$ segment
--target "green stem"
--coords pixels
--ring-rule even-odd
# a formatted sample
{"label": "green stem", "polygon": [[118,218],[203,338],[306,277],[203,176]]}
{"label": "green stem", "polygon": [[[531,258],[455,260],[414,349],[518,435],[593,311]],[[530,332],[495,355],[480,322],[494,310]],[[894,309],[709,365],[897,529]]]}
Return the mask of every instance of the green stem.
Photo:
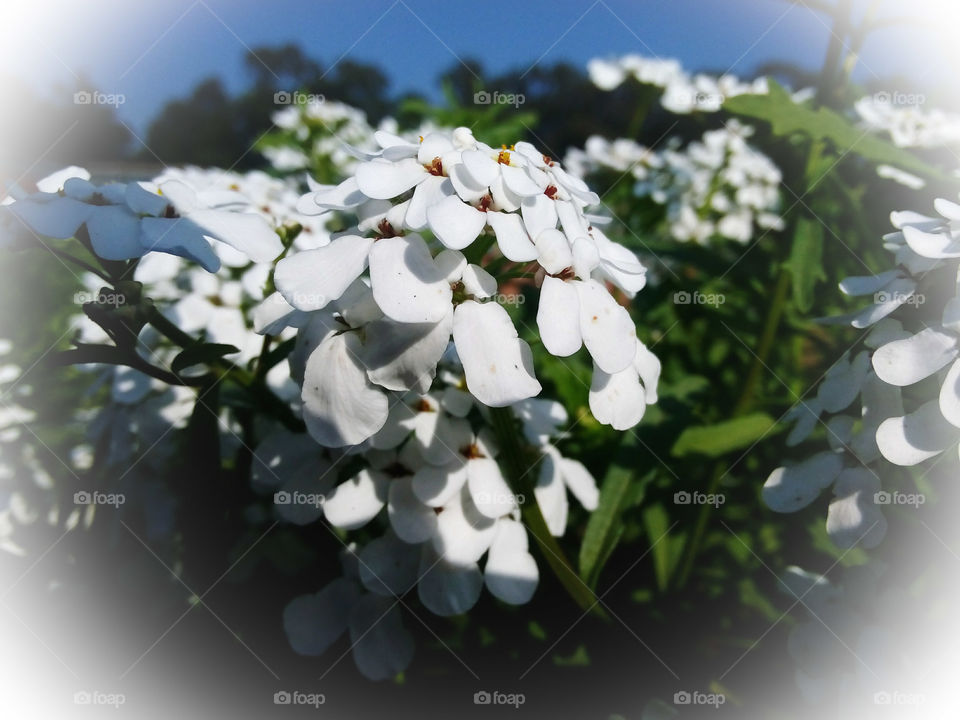
{"label": "green stem", "polygon": [[522,496],[521,510],[523,521],[540,547],[543,555],[557,578],[570,596],[581,608],[603,618],[608,618],[598,598],[580,578],[549,529],[535,498],[532,465],[540,462],[532,448],[521,442],[521,431],[510,408],[491,408],[490,414],[499,449],[498,460],[512,489],[517,496]]}
{"label": "green stem", "polygon": [[[768,357],[787,303],[791,277],[788,269],[782,266],[779,272],[774,296],[766,318],[760,341],[741,393],[733,413],[733,418],[745,414],[752,408],[757,387]],[[699,508],[692,535],[685,545],[674,587],[681,590],[688,581],[707,528],[711,506],[703,503]],[[709,495],[718,493],[720,483],[726,473],[726,464],[718,462],[715,466],[706,492]]]}

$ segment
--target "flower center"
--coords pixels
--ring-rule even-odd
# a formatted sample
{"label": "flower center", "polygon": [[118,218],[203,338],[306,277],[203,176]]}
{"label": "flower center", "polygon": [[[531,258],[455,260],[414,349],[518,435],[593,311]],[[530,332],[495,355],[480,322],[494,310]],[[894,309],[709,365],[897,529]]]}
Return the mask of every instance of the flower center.
{"label": "flower center", "polygon": [[443,169],[442,162],[440,157],[435,157],[430,164],[424,166],[428,172],[432,175],[437,176],[443,176]]}
{"label": "flower center", "polygon": [[548,198],[552,199],[556,199],[556,197],[558,190],[557,186],[550,184],[552,185],[548,185],[544,191],[544,193]]}
{"label": "flower center", "polygon": [[425,398],[421,398],[415,407],[418,412],[435,412],[434,408],[431,405]]}
{"label": "flower center", "polygon": [[499,164],[510,165],[511,163],[511,156],[509,151],[504,148],[498,154],[497,161]]}
{"label": "flower center", "polygon": [[486,457],[475,442],[460,449],[461,454],[468,459],[477,459]]}

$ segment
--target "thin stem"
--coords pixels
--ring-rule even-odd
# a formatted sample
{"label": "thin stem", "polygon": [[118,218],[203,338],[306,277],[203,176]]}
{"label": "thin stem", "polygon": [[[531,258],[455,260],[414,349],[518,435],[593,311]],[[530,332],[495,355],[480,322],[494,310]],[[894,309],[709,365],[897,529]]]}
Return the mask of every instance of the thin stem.
{"label": "thin stem", "polygon": [[[745,414],[752,408],[756,390],[768,356],[772,348],[775,337],[787,303],[791,277],[790,272],[785,266],[780,266],[775,293],[764,324],[764,328],[741,394],[733,413],[733,418]],[[708,523],[711,506],[703,503],[699,508],[692,535],[685,545],[674,587],[680,589],[686,585],[704,537]],[[726,474],[725,465],[719,462],[715,465],[707,491],[708,495],[717,493],[721,481]]]}
{"label": "thin stem", "polygon": [[47,250],[56,256],[76,265],[86,271],[96,275],[105,281],[112,284],[112,279],[101,270],[65,251],[53,247],[45,246]]}
{"label": "thin stem", "polygon": [[512,489],[517,496],[522,496],[521,511],[524,523],[539,545],[544,556],[557,578],[570,596],[581,608],[603,618],[607,617],[600,604],[599,599],[581,579],[570,563],[556,539],[550,532],[534,495],[534,484],[531,479],[531,455],[534,465],[541,460],[531,452],[532,448],[521,442],[521,432],[510,408],[491,408],[491,417],[499,448],[498,459]]}

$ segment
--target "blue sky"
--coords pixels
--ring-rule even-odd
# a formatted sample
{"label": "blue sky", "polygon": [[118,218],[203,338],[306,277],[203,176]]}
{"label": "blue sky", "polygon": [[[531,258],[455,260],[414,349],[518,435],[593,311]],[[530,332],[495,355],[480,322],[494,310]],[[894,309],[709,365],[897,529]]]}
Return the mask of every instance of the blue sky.
{"label": "blue sky", "polygon": [[[830,33],[827,20],[803,5],[779,0],[464,0],[340,0],[168,0],[159,4],[112,0],[50,0],[0,9],[0,55],[9,55],[3,65],[42,94],[56,93],[79,83],[126,96],[119,116],[141,133],[153,115],[171,98],[185,95],[200,80],[216,74],[233,90],[244,87],[243,55],[248,47],[296,42],[327,66],[343,57],[375,63],[387,71],[393,91],[416,90],[436,96],[436,76],[459,58],[478,58],[493,72],[564,60],[583,65],[592,57],[630,52],[678,58],[690,69],[727,70],[743,76],[766,60],[781,59],[816,68],[821,63]],[[879,33],[868,43],[856,76],[864,80],[904,71],[920,84],[947,83],[957,65],[951,38],[938,39],[934,30],[896,25]],[[947,0],[917,0],[910,8]]]}

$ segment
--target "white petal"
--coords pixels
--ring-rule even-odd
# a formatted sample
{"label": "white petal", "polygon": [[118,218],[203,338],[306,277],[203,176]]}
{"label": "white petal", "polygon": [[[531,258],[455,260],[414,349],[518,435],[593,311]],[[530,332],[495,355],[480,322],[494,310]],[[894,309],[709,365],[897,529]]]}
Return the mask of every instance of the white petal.
{"label": "white petal", "polygon": [[497,291],[497,282],[494,277],[480,266],[473,264],[469,264],[465,269],[462,276],[462,280],[465,292],[478,298],[485,298],[492,297]]}
{"label": "white petal", "polygon": [[499,518],[509,513],[517,507],[516,500],[505,480],[496,461],[490,458],[475,458],[468,461],[467,466],[468,486],[474,503],[480,513],[490,518]]}
{"label": "white petal", "polygon": [[288,327],[301,327],[307,320],[305,313],[295,309],[288,303],[279,292],[274,292],[253,309],[252,316],[254,331],[259,334],[270,335],[278,335]]}
{"label": "white petal", "polygon": [[412,488],[414,493],[419,500],[431,508],[440,507],[449,503],[461,490],[467,479],[466,458],[461,458],[459,462],[444,466],[437,466],[425,465],[417,470],[412,481]]}
{"label": "white petal", "polygon": [[914,252],[923,257],[934,259],[943,259],[960,257],[960,242],[954,239],[951,234],[943,232],[925,232],[912,226],[908,226],[903,229],[903,234],[907,244]]}
{"label": "white petal", "polygon": [[503,519],[498,524],[497,534],[491,546],[484,571],[485,583],[490,592],[503,601],[515,605],[525,604],[532,598],[539,581],[539,571],[534,558],[528,551],[528,542],[525,527],[514,520]]}
{"label": "white petal", "polygon": [[641,341],[637,340],[637,349],[633,364],[639,375],[645,390],[647,404],[655,404],[659,398],[657,390],[661,369],[661,363],[654,353],[647,348]]}
{"label": "white petal", "polygon": [[37,181],[36,184],[37,189],[42,192],[55,193],[64,187],[65,182],[71,178],[78,178],[89,181],[90,177],[90,172],[80,166],[68,166],[49,175]]}
{"label": "white petal", "polygon": [[858,296],[871,295],[885,288],[885,286],[900,275],[900,271],[896,270],[892,270],[878,275],[868,276],[856,276],[848,277],[839,283],[840,290],[844,293],[851,296]]}
{"label": "white petal", "polygon": [[391,199],[405,192],[424,180],[429,176],[426,169],[415,158],[409,158],[394,162],[380,158],[358,165],[355,174],[360,191],[372,199]]}
{"label": "white petal", "polygon": [[557,229],[548,229],[535,236],[535,243],[538,253],[538,261],[548,274],[555,275],[572,265],[573,261],[572,249],[565,235]]}
{"label": "white petal", "polygon": [[394,401],[389,411],[387,420],[384,425],[370,440],[373,449],[384,450],[394,449],[408,438],[413,428],[415,414],[405,402]]}
{"label": "white petal", "polygon": [[506,310],[496,303],[479,304],[474,301],[466,301],[457,307],[454,314],[453,335],[458,354],[463,365],[468,389],[481,402],[492,407],[502,407],[538,394],[542,388],[533,373],[532,354],[528,345],[518,338],[517,332]]}
{"label": "white petal", "polygon": [[428,223],[428,209],[445,199],[452,196],[454,189],[450,181],[446,177],[430,175],[417,186],[408,206],[403,222],[405,226],[412,230],[419,231],[425,229]]}
{"label": "white petal", "polygon": [[597,366],[607,373],[617,373],[630,365],[636,354],[636,332],[634,324],[627,310],[619,304],[601,284],[594,280],[573,283],[579,295],[580,307],[580,324],[583,341]]}
{"label": "white petal", "polygon": [[600,256],[596,246],[593,240],[587,237],[580,237],[575,240],[572,246],[573,258],[573,266],[576,276],[582,279],[588,279],[593,271],[600,263]]}
{"label": "white petal", "polygon": [[524,435],[530,443],[539,447],[547,443],[551,437],[559,434],[560,428],[567,424],[569,417],[567,412],[563,405],[557,401],[534,398],[530,398],[515,404],[512,409],[522,423]]}
{"label": "white petal", "polygon": [[308,215],[314,215],[331,210],[346,210],[356,207],[368,199],[366,195],[360,191],[355,177],[351,177],[335,186],[328,186],[321,190],[304,196],[298,202],[296,206],[297,212]]}
{"label": "white petal", "polygon": [[436,615],[444,617],[462,614],[471,609],[479,598],[483,585],[483,577],[475,563],[454,564],[438,558],[435,552],[429,546],[425,546],[422,552],[420,567],[421,580],[418,585],[418,596],[425,607]]}
{"label": "white petal", "polygon": [[514,262],[530,262],[537,259],[538,251],[531,240],[524,227],[520,216],[515,213],[503,213],[491,210],[486,213],[486,220],[496,235],[499,250],[506,258]]}
{"label": "white petal", "polygon": [[[541,196],[548,200],[552,204],[554,202],[542,194],[546,186],[540,187],[531,178],[525,168],[515,167],[502,164],[500,170],[505,184],[510,190],[521,198]],[[554,216],[557,214],[554,209]]]}
{"label": "white petal", "polygon": [[830,502],[826,524],[826,530],[832,541],[840,548],[848,549],[858,545],[868,549],[878,546],[886,531],[886,521],[875,501],[874,496],[880,489],[880,479],[872,472],[865,468],[848,468],[838,475],[834,490],[836,498]]}
{"label": "white petal", "polygon": [[471,175],[465,165],[461,163],[457,163],[446,169],[450,180],[455,189],[458,196],[463,200],[467,202],[475,202],[479,200],[488,193],[488,187],[484,185],[477,183]]}
{"label": "white petal", "polygon": [[444,506],[438,517],[437,533],[433,536],[433,547],[446,561],[456,564],[467,564],[476,562],[488,549],[496,531],[496,521],[481,514],[474,505],[467,490],[463,490]]}
{"label": "white petal", "polygon": [[425,165],[429,164],[436,158],[441,157],[454,149],[451,140],[442,133],[428,133],[419,145],[417,157],[420,163]]}
{"label": "white petal", "polygon": [[579,298],[577,290],[573,284],[551,276],[546,276],[542,284],[537,314],[537,323],[541,340],[545,348],[554,356],[563,357],[571,355],[581,348],[582,342],[580,329]]}
{"label": "white petal", "polygon": [[535,498],[551,534],[558,537],[563,535],[566,528],[569,506],[566,489],[564,485],[558,460],[559,454],[546,452],[541,461],[538,474],[538,482],[534,489]]}
{"label": "white petal", "polygon": [[486,214],[466,203],[456,196],[449,196],[428,208],[426,214],[430,229],[445,247],[460,250],[470,245],[478,236],[486,224]]}
{"label": "white petal", "polygon": [[412,234],[407,236],[387,238],[377,241],[370,252],[370,277],[374,298],[385,315],[399,322],[416,323],[438,323],[449,313],[452,297],[451,287],[434,261],[424,241],[419,235]]}
{"label": "white petal", "polygon": [[606,373],[595,364],[589,394],[589,405],[591,412],[598,422],[611,426],[617,430],[627,430],[639,423],[645,412],[647,402],[646,393],[635,368],[631,366],[617,373],[611,374]]}
{"label": "white petal", "polygon": [[464,255],[460,252],[456,250],[444,249],[434,259],[434,261],[448,282],[454,283],[460,280],[468,264]]}
{"label": "white petal", "polygon": [[283,626],[289,642],[294,651],[302,655],[314,656],[323,654],[340,636],[347,628],[348,617],[361,592],[355,582],[342,578],[338,578],[330,583],[318,593],[299,596],[290,602],[283,610]]}
{"label": "white petal", "polygon": [[870,361],[869,354],[865,351],[858,354],[851,363],[845,356],[828,370],[818,390],[817,399],[823,409],[829,413],[836,413],[848,407],[859,394],[863,383],[870,368]]}
{"label": "white petal", "polygon": [[395,599],[369,594],[361,597],[354,605],[349,618],[349,628],[354,660],[361,673],[369,679],[376,681],[392,678],[404,670],[412,660],[414,651],[414,641],[409,632],[403,627],[401,614]]}
{"label": "white petal", "polygon": [[378,471],[363,469],[355,476],[338,485],[327,497],[323,506],[326,519],[336,527],[347,530],[352,530],[364,526],[381,511],[387,501],[387,490],[390,480],[388,476]]}
{"label": "white petal", "polygon": [[941,331],[935,328],[926,328],[910,338],[892,342],[877,349],[873,356],[873,365],[877,375],[883,381],[893,385],[906,386],[917,382],[935,373],[956,357],[958,353],[956,336]]}
{"label": "white petal", "polygon": [[193,260],[210,272],[216,272],[222,263],[205,238],[201,228],[185,218],[172,219],[145,217],[140,221],[141,243],[146,251],[166,252]]}
{"label": "white petal", "polygon": [[277,287],[289,304],[301,311],[310,311],[323,308],[330,302],[341,297],[346,290],[365,270],[374,239],[355,236],[342,236],[323,247],[298,253],[277,262],[275,277]]}
{"label": "white petal", "polygon": [[586,510],[592,511],[597,508],[599,497],[599,491],[595,479],[581,462],[567,458],[560,458],[559,464],[562,477],[566,485],[574,496]]}
{"label": "white petal", "polygon": [[10,210],[35,232],[40,235],[53,238],[72,238],[95,207],[67,197],[34,195],[9,205]]}
{"label": "white petal", "polygon": [[499,164],[489,156],[489,154],[481,151],[471,150],[467,150],[462,153],[462,162],[467,171],[476,184],[486,187],[490,186],[500,175],[500,171]]}
{"label": "white petal", "polygon": [[945,419],[955,426],[960,428],[960,361],[955,361],[951,367],[944,380],[939,397],[939,404],[941,412]]}
{"label": "white petal", "polygon": [[306,363],[302,393],[304,420],[312,437],[326,447],[337,447],[358,444],[375,434],[385,423],[388,413],[387,396],[369,382],[364,368],[358,359],[362,348],[354,333],[339,334],[333,334],[327,337],[309,357]]}
{"label": "white petal", "polygon": [[893,464],[903,466],[912,466],[938,455],[956,442],[958,438],[958,429],[944,419],[937,400],[926,403],[914,412],[902,417],[889,418],[880,424],[876,434],[877,444],[884,457]]}
{"label": "white petal", "polygon": [[140,220],[123,206],[111,206],[109,207],[97,207],[91,212],[86,224],[93,249],[98,256],[107,260],[123,260],[139,257],[145,252],[140,242]]}
{"label": "white petal", "polygon": [[522,199],[507,188],[504,183],[502,177],[498,174],[495,180],[490,186],[490,193],[493,199],[493,206],[496,211],[501,211],[511,213],[520,209]]}
{"label": "white petal", "polygon": [[421,543],[431,538],[436,530],[437,524],[437,515],[433,508],[420,501],[413,491],[413,478],[409,476],[394,479],[390,485],[388,501],[388,510],[391,527],[400,539],[407,543]]}
{"label": "white petal", "polygon": [[547,230],[556,230],[558,218],[555,202],[541,193],[531,197],[527,197],[522,201],[521,212],[525,226],[530,237],[538,239],[538,246],[541,233]]}
{"label": "white petal", "polygon": [[463,456],[461,450],[473,442],[473,431],[468,421],[460,418],[451,418],[440,412],[426,412],[421,414],[416,425],[416,441],[421,454],[426,463],[436,466],[448,466],[452,463],[458,463]]}
{"label": "white petal", "polygon": [[385,596],[399,596],[408,591],[417,582],[420,549],[399,540],[393,533],[388,531],[384,535],[369,542],[358,554],[358,569],[361,582],[370,592]]}
{"label": "white petal", "polygon": [[843,461],[841,456],[832,452],[821,452],[796,465],[777,468],[770,475],[763,486],[762,495],[765,504],[773,511],[783,513],[794,512],[807,506],[819,495],[820,491],[830,485],[843,469]]}
{"label": "white petal", "polygon": [[393,391],[412,390],[423,394],[429,389],[435,375],[437,365],[448,345],[452,329],[453,315],[452,311],[437,324],[398,323],[387,318],[376,320],[366,325],[362,359],[371,382]]}
{"label": "white petal", "polygon": [[251,213],[228,212],[217,210],[197,210],[189,214],[188,219],[198,225],[205,234],[234,248],[247,256],[254,262],[270,262],[282,252],[283,246],[279,237],[262,216]]}

